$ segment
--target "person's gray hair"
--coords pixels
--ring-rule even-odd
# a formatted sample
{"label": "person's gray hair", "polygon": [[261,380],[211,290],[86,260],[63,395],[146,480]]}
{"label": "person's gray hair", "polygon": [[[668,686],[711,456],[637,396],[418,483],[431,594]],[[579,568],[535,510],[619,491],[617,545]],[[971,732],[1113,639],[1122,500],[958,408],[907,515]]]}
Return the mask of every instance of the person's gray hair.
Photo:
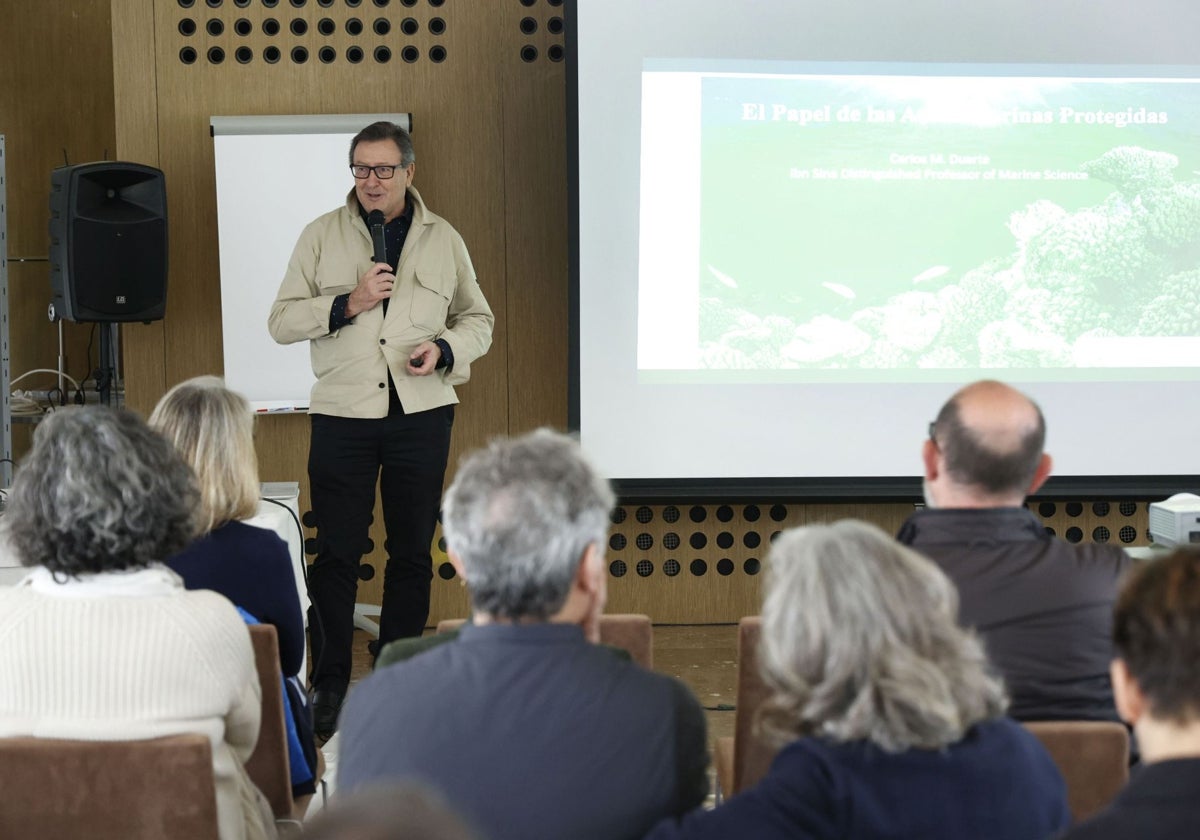
{"label": "person's gray hair", "polygon": [[305,822],[303,836],[312,840],[480,840],[480,835],[446,803],[442,796],[433,790],[413,781],[402,781],[395,783],[383,783],[337,798],[312,819]]}
{"label": "person's gray hair", "polygon": [[851,519],[833,524],[802,527],[782,533],[771,549],[759,660],[762,676],[775,695],[762,707],[759,722],[764,734],[780,744],[810,734],[841,742],[867,740],[892,753],[911,748],[935,749],[958,741],[975,723],[1003,715],[1007,702],[1002,682],[990,672],[983,647],[974,635],[957,624],[957,593],[952,582],[930,561],[898,543],[875,526]]}
{"label": "person's gray hair", "polygon": [[46,416],[35,431],[32,449],[20,463],[1,524],[8,540],[25,566],[40,566],[64,575],[138,568],[166,559],[184,548],[196,536],[200,497],[194,475],[173,446],[135,415],[126,411],[93,406],[61,409]]}
{"label": "person's gray hair", "polygon": [[400,126],[387,121],[378,121],[367,126],[358,132],[352,139],[349,151],[349,164],[354,165],[354,154],[358,144],[362,142],[375,142],[389,140],[395,143],[401,155],[400,169],[404,169],[415,162],[415,151],[410,133]]}
{"label": "person's gray hair", "polygon": [[577,442],[559,433],[544,428],[517,438],[497,440],[463,460],[444,500],[443,528],[448,550],[458,556],[465,568],[473,609],[503,620],[531,619],[546,620],[564,605],[583,554],[592,543],[603,554],[614,497],[608,483],[587,460]]}

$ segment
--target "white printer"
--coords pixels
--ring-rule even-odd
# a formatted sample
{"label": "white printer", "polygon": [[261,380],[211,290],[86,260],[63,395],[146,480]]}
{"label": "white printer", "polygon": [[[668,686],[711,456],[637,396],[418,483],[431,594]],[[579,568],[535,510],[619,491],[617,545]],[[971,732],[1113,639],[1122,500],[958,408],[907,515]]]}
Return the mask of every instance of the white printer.
{"label": "white printer", "polygon": [[1161,502],[1156,502],[1149,505],[1149,529],[1155,544],[1171,547],[1190,544],[1200,546],[1200,496],[1189,493],[1178,493]]}

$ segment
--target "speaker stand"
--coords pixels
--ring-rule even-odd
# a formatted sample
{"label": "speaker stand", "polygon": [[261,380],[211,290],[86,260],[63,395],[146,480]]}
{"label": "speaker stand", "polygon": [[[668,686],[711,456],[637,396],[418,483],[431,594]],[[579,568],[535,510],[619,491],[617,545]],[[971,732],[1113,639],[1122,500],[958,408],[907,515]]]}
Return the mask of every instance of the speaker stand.
{"label": "speaker stand", "polygon": [[115,383],[119,383],[118,370],[118,324],[113,322],[99,324],[100,338],[100,355],[99,364],[96,375],[97,387],[101,403],[105,405],[112,405],[112,391]]}

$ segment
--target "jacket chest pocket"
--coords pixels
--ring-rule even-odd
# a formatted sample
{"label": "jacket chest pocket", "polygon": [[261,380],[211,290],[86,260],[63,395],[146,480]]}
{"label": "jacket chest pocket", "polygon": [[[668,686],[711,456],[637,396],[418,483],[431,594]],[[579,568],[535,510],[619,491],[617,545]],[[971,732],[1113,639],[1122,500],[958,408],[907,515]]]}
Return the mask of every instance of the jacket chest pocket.
{"label": "jacket chest pocket", "polygon": [[413,324],[434,333],[440,332],[446,325],[449,306],[451,301],[454,278],[450,273],[419,269],[415,274],[410,305],[410,318]]}

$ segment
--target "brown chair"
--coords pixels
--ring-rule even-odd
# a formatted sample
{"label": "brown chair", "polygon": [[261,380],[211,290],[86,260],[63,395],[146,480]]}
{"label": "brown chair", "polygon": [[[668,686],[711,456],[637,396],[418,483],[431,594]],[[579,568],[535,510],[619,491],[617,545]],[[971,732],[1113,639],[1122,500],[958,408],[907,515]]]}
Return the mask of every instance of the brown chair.
{"label": "brown chair", "polygon": [[277,823],[281,828],[293,820],[293,801],[285,719],[281,664],[276,629],[270,624],[249,625],[262,699],[262,706],[259,736],[253,752],[245,764],[246,773],[267,799]]}
{"label": "brown chair", "polygon": [[1041,721],[1024,723],[1025,727],[1039,739],[1057,766],[1065,781],[1069,806],[1075,823],[1089,818],[1107,806],[1127,782],[1130,745],[1128,731],[1121,723],[1101,721]]}
{"label": "brown chair", "polygon": [[[600,625],[600,640],[602,644],[623,649],[628,652],[635,663],[647,669],[653,669],[653,632],[650,618],[642,614],[606,614],[601,616]],[[436,625],[436,633],[442,633],[456,630],[465,623],[467,619],[443,619]]]}
{"label": "brown chair", "polygon": [[151,739],[131,741],[83,741],[24,737],[0,739],[0,789],[4,798],[0,808],[0,837],[106,840],[218,840],[218,823],[211,743],[205,735],[190,733]]}
{"label": "brown chair", "polygon": [[734,736],[717,739],[715,758],[718,800],[724,799],[753,786],[765,776],[778,749],[754,733],[754,722],[758,709],[771,693],[759,674],[757,655],[762,625],[760,616],[750,616],[740,619],[738,630],[738,662]]}

